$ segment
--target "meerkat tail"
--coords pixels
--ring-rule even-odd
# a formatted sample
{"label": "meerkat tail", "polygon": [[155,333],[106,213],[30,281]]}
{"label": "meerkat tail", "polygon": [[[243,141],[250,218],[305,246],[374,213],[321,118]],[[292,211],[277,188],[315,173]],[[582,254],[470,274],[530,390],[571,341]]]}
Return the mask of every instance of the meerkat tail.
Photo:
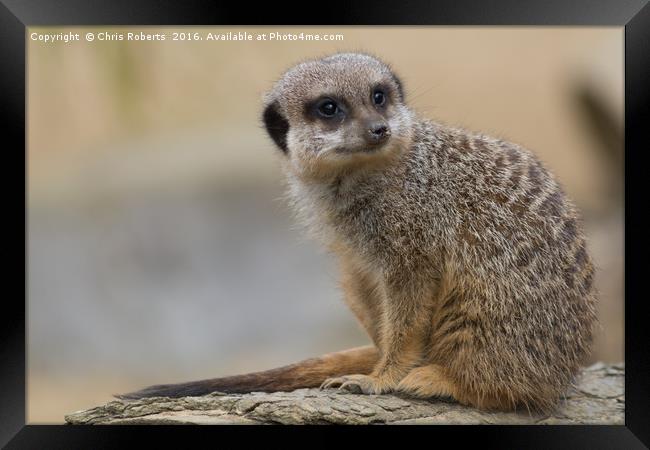
{"label": "meerkat tail", "polygon": [[367,374],[371,372],[379,358],[378,350],[373,346],[364,346],[308,359],[289,365],[269,370],[239,375],[174,384],[155,385],[130,393],[115,395],[118,399],[137,399],[151,397],[173,397],[198,396],[216,392],[234,393],[288,391],[300,388],[319,387],[327,378],[352,374]]}

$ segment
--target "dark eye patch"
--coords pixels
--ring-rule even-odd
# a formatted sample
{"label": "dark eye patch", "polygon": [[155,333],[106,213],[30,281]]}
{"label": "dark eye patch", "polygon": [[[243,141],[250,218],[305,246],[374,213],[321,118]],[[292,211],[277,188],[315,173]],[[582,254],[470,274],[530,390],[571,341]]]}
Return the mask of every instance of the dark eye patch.
{"label": "dark eye patch", "polygon": [[344,118],[348,110],[348,108],[344,101],[334,96],[322,96],[307,103],[305,109],[305,117],[312,119],[318,119],[325,120],[338,119],[340,120]]}
{"label": "dark eye patch", "polygon": [[373,93],[372,100],[373,98],[373,103],[377,106],[382,106],[385,104],[386,100],[386,96],[384,92],[382,90],[376,89]]}
{"label": "dark eye patch", "polygon": [[400,98],[399,92],[393,92],[396,90],[391,85],[381,83],[373,87],[371,91],[370,99],[373,105],[380,107],[385,106],[392,99],[396,97]]}
{"label": "dark eye patch", "polygon": [[328,118],[334,117],[339,111],[339,108],[336,102],[330,99],[324,99],[319,102],[317,109],[318,113],[322,116]]}

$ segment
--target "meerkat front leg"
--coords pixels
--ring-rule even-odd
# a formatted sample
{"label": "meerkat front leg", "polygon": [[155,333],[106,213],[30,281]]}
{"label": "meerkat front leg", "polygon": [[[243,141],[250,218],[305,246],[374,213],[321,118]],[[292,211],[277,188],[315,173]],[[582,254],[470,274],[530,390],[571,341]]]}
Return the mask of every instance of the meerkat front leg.
{"label": "meerkat front leg", "polygon": [[382,319],[382,304],[383,300],[380,292],[378,281],[369,270],[364,270],[363,265],[353,260],[353,258],[346,256],[341,259],[341,286],[343,290],[345,301],[371,339],[373,343],[377,348],[381,348],[381,335],[379,330]]}
{"label": "meerkat front leg", "polygon": [[402,285],[385,283],[382,305],[383,311],[380,327],[381,333],[381,357],[375,369],[368,375],[357,374],[327,379],[320,388],[337,388],[356,393],[373,394],[379,394],[393,391],[401,380],[421,361],[424,346],[428,338],[430,318],[429,310],[424,299],[428,298],[428,290],[408,288]]}

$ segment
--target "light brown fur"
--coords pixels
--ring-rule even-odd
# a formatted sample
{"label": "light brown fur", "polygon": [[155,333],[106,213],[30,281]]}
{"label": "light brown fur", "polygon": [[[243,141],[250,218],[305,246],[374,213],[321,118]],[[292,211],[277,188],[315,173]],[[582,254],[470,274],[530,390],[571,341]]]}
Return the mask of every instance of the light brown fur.
{"label": "light brown fur", "polygon": [[[487,409],[550,409],[562,397],[589,350],[596,318],[593,285],[594,268],[587,251],[576,210],[551,173],[531,153],[518,145],[419,118],[405,104],[401,83],[389,67],[374,57],[360,54],[340,54],[299,64],[285,73],[265,98],[264,125],[282,151],[290,198],[301,221],[339,257],[344,298],[378,349],[370,369],[367,356],[342,368],[339,361],[322,359],[316,376],[308,364],[294,365],[272,389],[287,390],[297,385],[286,381],[308,372],[313,375],[305,385],[313,385],[321,377],[322,386],[367,393],[399,392],[418,397],[449,396],[464,404]],[[323,99],[333,98],[341,106],[334,117],[324,117],[320,107]],[[366,132],[378,123],[390,130],[377,145]],[[274,376],[270,371],[245,387],[251,390],[269,386],[261,379]],[[378,89],[386,96],[385,104],[377,104],[374,96]],[[215,379],[208,387],[224,386],[223,379]]]}

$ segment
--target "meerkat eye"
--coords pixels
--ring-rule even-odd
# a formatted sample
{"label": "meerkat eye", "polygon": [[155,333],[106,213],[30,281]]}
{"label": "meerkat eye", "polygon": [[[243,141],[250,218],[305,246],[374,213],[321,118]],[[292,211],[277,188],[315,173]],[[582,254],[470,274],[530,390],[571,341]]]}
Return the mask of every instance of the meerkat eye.
{"label": "meerkat eye", "polygon": [[373,102],[375,105],[380,106],[384,105],[385,101],[386,101],[386,97],[383,91],[379,90],[375,90],[372,96]]}
{"label": "meerkat eye", "polygon": [[336,115],[339,110],[337,105],[334,101],[327,99],[318,105],[318,110],[321,115],[325,117],[332,117]]}

